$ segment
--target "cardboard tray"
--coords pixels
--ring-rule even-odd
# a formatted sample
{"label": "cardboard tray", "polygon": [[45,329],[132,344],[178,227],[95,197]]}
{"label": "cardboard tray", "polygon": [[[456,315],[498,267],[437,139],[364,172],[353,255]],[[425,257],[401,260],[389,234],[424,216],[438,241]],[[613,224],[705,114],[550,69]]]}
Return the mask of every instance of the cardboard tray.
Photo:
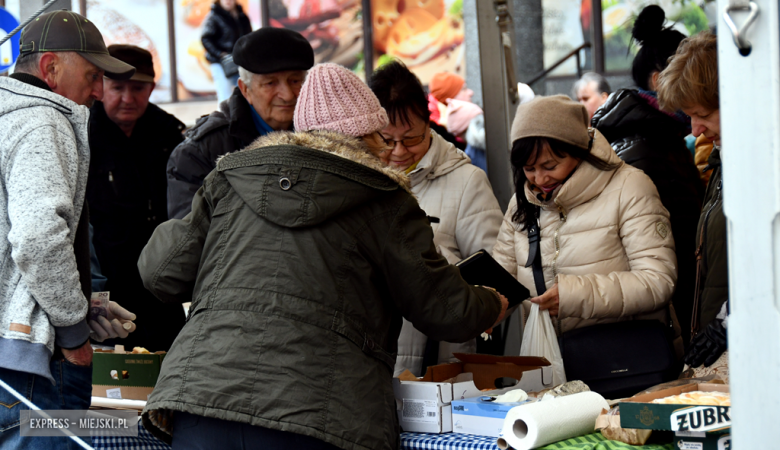
{"label": "cardboard tray", "polygon": [[166,352],[159,352],[148,354],[137,354],[100,350],[96,350],[93,354],[93,377],[92,381],[93,387],[92,396],[119,399],[147,400],[148,396],[152,391],[156,383]]}
{"label": "cardboard tray", "polygon": [[656,404],[652,400],[693,391],[718,392],[729,392],[729,385],[703,383],[705,384],[690,384],[662,390],[647,394],[638,395],[620,402],[620,411],[621,425],[624,428],[663,430],[691,432],[704,432],[716,434],[730,433],[731,422],[729,406]]}
{"label": "cardboard tray", "polygon": [[[515,389],[519,388],[529,391],[541,390],[552,386],[552,364],[545,358],[539,357],[501,356],[478,354],[453,353],[460,362],[437,365],[428,367],[426,374],[418,381],[433,382],[439,382],[453,378],[462,373],[473,373],[473,384],[480,390],[491,389],[497,389],[496,380],[502,378],[512,378],[518,381],[518,385],[512,387]],[[521,385],[526,385],[527,389]]]}

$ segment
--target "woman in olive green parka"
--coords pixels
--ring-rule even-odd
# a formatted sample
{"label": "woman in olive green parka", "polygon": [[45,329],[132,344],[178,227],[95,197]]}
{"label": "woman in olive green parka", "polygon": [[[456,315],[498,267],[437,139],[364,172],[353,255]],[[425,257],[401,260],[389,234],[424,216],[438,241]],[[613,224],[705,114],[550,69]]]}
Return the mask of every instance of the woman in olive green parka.
{"label": "woman in olive green parka", "polygon": [[172,220],[158,227],[138,262],[146,287],[166,303],[192,301],[188,321],[167,355],[156,386],[143,413],[144,426],[174,444],[186,433],[197,433],[202,425],[177,432],[176,412],[240,423],[288,433],[292,444],[294,435],[304,435],[342,449],[396,449],[399,445],[399,427],[391,382],[402,317],[434,339],[457,342],[471,340],[494,324],[507,306],[492,290],[467,285],[453,266],[437,253],[427,218],[410,192],[406,176],[385,166],[367,150],[386,145],[378,133],[387,123],[387,116],[369,89],[348,70],[330,63],[314,67],[303,87],[295,114],[296,133],[273,133],[263,137],[244,150],[224,156],[194,198],[192,212],[182,220]]}

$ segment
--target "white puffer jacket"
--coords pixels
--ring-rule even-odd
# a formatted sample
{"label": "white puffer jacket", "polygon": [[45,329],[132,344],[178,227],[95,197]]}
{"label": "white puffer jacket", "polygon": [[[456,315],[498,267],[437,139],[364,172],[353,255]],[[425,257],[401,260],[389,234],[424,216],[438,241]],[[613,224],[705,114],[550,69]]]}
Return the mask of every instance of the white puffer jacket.
{"label": "white puffer jacket", "polygon": [[[413,192],[418,199],[421,207],[429,217],[439,219],[437,224],[433,218],[431,225],[434,232],[434,240],[439,252],[452,264],[481,249],[492,251],[501,223],[503,215],[484,171],[470,163],[470,159],[461,151],[432,131],[433,139],[429,150],[409,175]],[[395,376],[408,369],[420,377],[427,337],[417,330],[405,319],[398,344],[398,356],[395,368]],[[476,341],[461,344],[439,343],[439,363],[453,360],[452,352],[476,352]]]}
{"label": "white puffer jacket", "polygon": [[[558,333],[585,326],[631,319],[648,313],[664,311],[674,290],[677,276],[676,258],[668,213],[661,203],[657,190],[648,176],[620,160],[601,134],[597,132],[592,154],[620,167],[610,171],[601,171],[586,162],[582,163],[560,190],[554,200],[555,206],[542,207],[540,222],[542,263],[547,289],[557,282],[559,291],[559,320],[554,320]],[[518,205],[514,196],[505,216],[493,254],[494,258],[536,296],[532,267],[525,267],[529,250],[527,232],[511,219]],[[525,195],[535,205],[542,206],[526,184]],[[531,303],[526,301],[524,305],[527,313]]]}

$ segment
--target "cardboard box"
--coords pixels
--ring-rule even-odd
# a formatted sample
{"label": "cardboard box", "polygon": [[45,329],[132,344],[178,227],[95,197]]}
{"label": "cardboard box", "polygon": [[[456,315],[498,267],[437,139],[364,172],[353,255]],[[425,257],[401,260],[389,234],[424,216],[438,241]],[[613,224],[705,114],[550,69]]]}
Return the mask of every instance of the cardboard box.
{"label": "cardboard box", "polygon": [[731,438],[730,434],[715,435],[702,432],[677,432],[675,435],[675,449],[680,450],[731,450]]}
{"label": "cardboard box", "polygon": [[729,392],[729,386],[721,384],[689,384],[648,394],[638,395],[620,402],[621,427],[626,428],[704,432],[718,434],[722,434],[730,432],[731,421],[730,416],[730,407],[724,406],[659,404],[652,403],[652,400],[693,391],[718,392]]}
{"label": "cardboard box", "polygon": [[146,401],[153,390],[160,372],[161,364],[167,352],[158,352],[150,354],[137,354],[127,353],[122,349],[116,350],[96,350],[93,354],[93,396],[117,399],[129,399]]}
{"label": "cardboard box", "polygon": [[497,437],[499,436],[502,430],[507,413],[514,407],[534,402],[534,398],[522,402],[502,403],[497,403],[493,401],[485,401],[491,397],[481,396],[479,397],[453,400],[451,404],[452,414],[453,432],[458,433]]}
{"label": "cardboard box", "polygon": [[415,432],[442,433],[453,431],[451,403],[453,399],[461,399],[482,396],[482,390],[496,389],[496,380],[503,378],[518,380],[518,384],[494,393],[500,393],[514,389],[522,389],[528,392],[535,392],[552,387],[552,366],[545,358],[527,357],[503,357],[488,355],[454,353],[460,362],[428,367],[424,377],[413,379],[394,379],[393,384],[400,426],[405,431]]}

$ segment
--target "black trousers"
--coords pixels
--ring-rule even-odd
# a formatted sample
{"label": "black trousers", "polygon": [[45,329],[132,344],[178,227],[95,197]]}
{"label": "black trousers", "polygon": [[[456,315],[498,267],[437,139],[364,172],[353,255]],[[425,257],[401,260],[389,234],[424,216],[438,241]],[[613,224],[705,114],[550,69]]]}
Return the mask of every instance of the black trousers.
{"label": "black trousers", "polygon": [[311,437],[293,433],[274,430],[242,423],[199,416],[179,411],[175,413],[172,446],[173,450],[211,450],[215,449],[234,450],[260,449],[269,450],[283,450],[295,449],[318,450],[339,450],[335,446]]}

